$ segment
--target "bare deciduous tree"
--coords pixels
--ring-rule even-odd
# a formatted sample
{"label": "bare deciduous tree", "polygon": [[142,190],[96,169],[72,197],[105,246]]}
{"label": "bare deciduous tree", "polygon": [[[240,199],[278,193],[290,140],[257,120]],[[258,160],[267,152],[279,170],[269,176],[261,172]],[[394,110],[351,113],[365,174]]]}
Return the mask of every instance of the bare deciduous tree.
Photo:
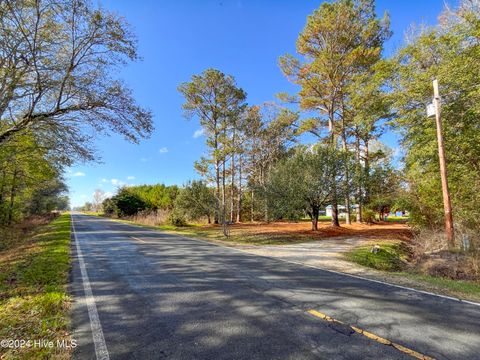
{"label": "bare deciduous tree", "polygon": [[98,212],[99,211],[101,210],[103,201],[105,200],[105,192],[101,189],[96,189],[93,194],[93,210]]}
{"label": "bare deciduous tree", "polygon": [[119,80],[113,77],[113,73],[120,66],[137,59],[136,40],[124,19],[101,8],[95,8],[86,0],[20,0],[16,1],[0,1],[0,146],[21,133],[31,131],[44,146],[68,154],[64,160],[73,157],[89,160],[94,158],[92,147],[88,146],[92,136],[86,130],[101,132],[114,131],[123,135],[127,139],[134,142],[152,131],[151,113],[136,104],[129,89]]}

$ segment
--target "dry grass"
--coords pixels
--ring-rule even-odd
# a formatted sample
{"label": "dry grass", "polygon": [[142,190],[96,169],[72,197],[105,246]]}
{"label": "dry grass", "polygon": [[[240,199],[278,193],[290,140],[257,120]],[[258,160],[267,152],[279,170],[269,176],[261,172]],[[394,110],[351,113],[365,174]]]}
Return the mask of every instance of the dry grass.
{"label": "dry grass", "polygon": [[133,216],[121,218],[139,224],[150,226],[157,226],[166,224],[168,219],[169,213],[167,210],[159,210],[155,211],[150,211],[140,212]]}
{"label": "dry grass", "polygon": [[[428,275],[446,278],[456,280],[480,280],[480,250],[477,245],[478,241],[476,234],[470,234],[468,238],[470,246],[466,249],[462,249],[462,243],[457,240],[457,249],[453,250],[449,249],[445,233],[440,231],[422,230],[416,234],[411,243],[411,260],[410,264],[413,272],[424,275]],[[458,234],[457,238],[463,238],[462,234]]]}
{"label": "dry grass", "polygon": [[478,252],[447,251],[445,234],[430,231],[425,231],[416,234],[412,240],[407,242],[376,242],[380,247],[379,252],[371,253],[371,245],[356,247],[345,254],[346,259],[366,267],[389,272],[384,274],[384,280],[406,286],[474,301],[480,301],[480,280],[478,276]]}
{"label": "dry grass", "polygon": [[412,240],[412,254],[414,258],[419,256],[426,255],[448,250],[447,239],[446,235],[443,231],[425,229],[420,231],[416,233]]}
{"label": "dry grass", "polygon": [[0,228],[0,251],[9,249],[11,247],[16,245],[20,241],[29,233],[35,229],[39,227],[47,224],[51,222],[58,214],[52,214],[40,216],[32,216],[19,223],[8,227]]}

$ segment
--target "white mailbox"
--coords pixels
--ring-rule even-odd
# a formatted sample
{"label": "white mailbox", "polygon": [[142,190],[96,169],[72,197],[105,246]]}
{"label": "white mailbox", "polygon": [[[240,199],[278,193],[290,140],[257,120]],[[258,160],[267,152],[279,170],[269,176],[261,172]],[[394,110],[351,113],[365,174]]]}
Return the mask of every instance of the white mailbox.
{"label": "white mailbox", "polygon": [[431,103],[427,105],[427,117],[434,117],[436,113],[435,104],[433,103]]}

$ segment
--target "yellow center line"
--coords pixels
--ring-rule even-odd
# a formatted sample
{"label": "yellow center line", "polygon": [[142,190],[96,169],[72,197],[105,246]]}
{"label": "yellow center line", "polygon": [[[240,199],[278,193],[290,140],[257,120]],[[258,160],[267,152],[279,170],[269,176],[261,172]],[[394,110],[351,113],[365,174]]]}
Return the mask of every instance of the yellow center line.
{"label": "yellow center line", "polygon": [[136,237],[131,236],[132,239],[145,243],[147,243],[145,241]]}
{"label": "yellow center line", "polygon": [[[423,360],[434,360],[434,358],[422,354],[399,344],[393,342],[389,340],[376,335],[367,331],[351,325],[347,325],[355,332],[375,341],[384,345],[392,346],[392,347],[415,358]],[[345,325],[344,323],[316,310],[312,310],[306,311],[310,314],[316,317],[320,318],[329,322],[334,322]]]}

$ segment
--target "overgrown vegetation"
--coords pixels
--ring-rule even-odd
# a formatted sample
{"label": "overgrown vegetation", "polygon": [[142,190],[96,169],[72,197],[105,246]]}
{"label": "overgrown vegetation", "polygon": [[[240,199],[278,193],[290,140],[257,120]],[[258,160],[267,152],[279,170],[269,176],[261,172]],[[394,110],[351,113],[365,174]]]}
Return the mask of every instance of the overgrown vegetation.
{"label": "overgrown vegetation", "polygon": [[62,168],[56,159],[49,155],[47,151],[41,149],[31,134],[18,136],[16,141],[7,146],[0,146],[0,226],[9,227],[27,217],[47,213],[53,210],[66,210],[70,203],[66,194],[67,189],[62,177]]}
{"label": "overgrown vegetation", "polygon": [[455,226],[458,232],[457,240],[461,240],[462,234],[472,230],[469,236],[475,235],[480,225],[479,195],[480,173],[478,166],[480,156],[478,120],[480,116],[480,69],[477,65],[480,58],[480,3],[475,0],[462,0],[457,9],[447,8],[441,15],[437,26],[424,28],[412,37],[407,44],[392,61],[394,68],[392,80],[392,90],[396,100],[395,107],[397,111],[395,119],[398,128],[402,133],[402,144],[405,150],[405,175],[409,185],[406,202],[411,210],[412,223],[421,227],[443,228],[443,213],[435,123],[425,117],[425,104],[430,102],[432,97],[431,78],[438,78],[442,100],[442,110],[443,129],[447,160],[448,174]]}
{"label": "overgrown vegetation", "polygon": [[[70,300],[67,293],[66,287],[70,262],[70,214],[63,214],[49,224],[33,229],[29,228],[26,234],[21,228],[13,241],[9,242],[7,248],[0,252],[0,338],[4,339],[47,340],[54,342],[55,347],[25,347],[17,349],[0,348],[1,359],[19,358],[26,359],[51,358],[66,359],[70,357],[70,350],[57,347],[56,341],[71,340],[68,332]],[[34,225],[38,225],[39,221],[35,221]]]}

